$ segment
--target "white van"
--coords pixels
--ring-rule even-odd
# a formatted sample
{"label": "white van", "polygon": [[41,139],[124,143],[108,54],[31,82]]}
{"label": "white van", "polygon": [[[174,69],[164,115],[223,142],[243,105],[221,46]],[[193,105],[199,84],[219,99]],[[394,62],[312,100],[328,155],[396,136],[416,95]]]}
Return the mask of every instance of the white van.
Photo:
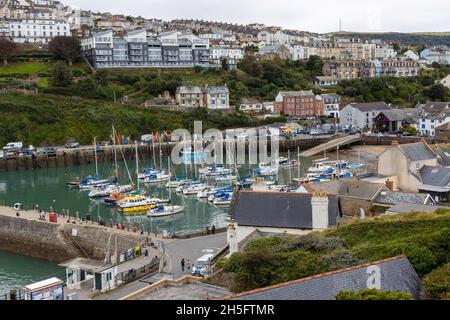
{"label": "white van", "polygon": [[214,256],[214,254],[207,254],[197,259],[192,268],[192,275],[197,276],[203,276],[209,273],[211,266],[211,260]]}
{"label": "white van", "polygon": [[4,148],[3,146],[3,150],[10,151],[10,150],[21,149],[23,148],[23,143],[21,142],[12,142],[8,143]]}

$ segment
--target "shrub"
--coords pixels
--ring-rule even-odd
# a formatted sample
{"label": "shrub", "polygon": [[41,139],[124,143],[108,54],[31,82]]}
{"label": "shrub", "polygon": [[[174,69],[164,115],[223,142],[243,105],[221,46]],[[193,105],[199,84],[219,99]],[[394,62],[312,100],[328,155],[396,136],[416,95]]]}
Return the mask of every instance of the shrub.
{"label": "shrub", "polygon": [[374,289],[363,289],[355,292],[353,291],[340,291],[336,296],[336,300],[414,300],[409,293],[402,292],[398,292],[382,291]]}
{"label": "shrub", "polygon": [[450,262],[441,267],[434,270],[425,276],[422,281],[425,293],[427,298],[432,299],[450,299]]}

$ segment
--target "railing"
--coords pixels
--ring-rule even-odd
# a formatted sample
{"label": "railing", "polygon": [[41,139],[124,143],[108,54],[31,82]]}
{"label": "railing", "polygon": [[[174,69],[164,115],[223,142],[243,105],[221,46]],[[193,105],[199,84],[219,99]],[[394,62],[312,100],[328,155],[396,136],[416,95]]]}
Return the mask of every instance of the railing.
{"label": "railing", "polygon": [[149,264],[142,267],[138,269],[132,269],[128,271],[117,274],[116,279],[121,281],[122,285],[127,283],[132,282],[152,272],[156,272],[158,268],[159,264],[159,259],[155,259],[157,260],[154,260]]}

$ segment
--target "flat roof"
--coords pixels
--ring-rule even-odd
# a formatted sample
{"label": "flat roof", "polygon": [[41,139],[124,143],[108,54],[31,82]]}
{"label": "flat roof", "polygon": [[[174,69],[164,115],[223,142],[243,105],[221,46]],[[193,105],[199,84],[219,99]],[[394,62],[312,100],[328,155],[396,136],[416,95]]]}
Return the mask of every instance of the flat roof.
{"label": "flat roof", "polygon": [[59,264],[59,266],[67,268],[68,267],[75,266],[83,270],[91,272],[100,272],[108,269],[114,266],[110,263],[105,263],[101,260],[97,260],[84,258],[76,258],[71,260],[70,260],[63,263]]}
{"label": "flat roof", "polygon": [[61,279],[54,277],[38,282],[26,286],[23,288],[27,291],[33,291],[40,290],[64,283]]}

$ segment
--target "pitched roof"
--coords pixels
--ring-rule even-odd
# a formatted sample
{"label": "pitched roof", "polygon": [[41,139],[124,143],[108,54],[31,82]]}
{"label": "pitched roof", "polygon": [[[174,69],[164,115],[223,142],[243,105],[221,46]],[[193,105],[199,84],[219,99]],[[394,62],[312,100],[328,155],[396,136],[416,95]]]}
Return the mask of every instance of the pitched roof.
{"label": "pitched roof", "polygon": [[[384,115],[391,121],[403,121],[405,120],[409,122],[414,119],[418,119],[419,115],[419,111],[416,109],[394,109],[390,110],[386,110],[380,112]],[[411,121],[414,122],[416,121]]]}
{"label": "pitched roof", "polygon": [[349,291],[355,291],[367,288],[371,278],[379,272],[381,290],[385,291],[404,292],[409,293],[415,298],[419,298],[421,285],[421,281],[414,269],[405,256],[399,256],[343,269],[313,276],[241,293],[224,297],[224,299],[237,300],[334,300],[337,293],[344,290]]}
{"label": "pitched roof", "polygon": [[322,191],[332,193],[338,193],[340,196],[356,198],[371,200],[375,198],[381,190],[388,190],[384,184],[380,183],[372,183],[361,180],[352,179],[350,180],[347,179],[343,180],[334,180],[325,182],[315,183],[310,183],[305,185],[305,187],[309,192],[316,191]]}
{"label": "pitched roof", "polygon": [[399,203],[425,204],[428,199],[432,199],[429,194],[423,193],[396,192],[392,191],[381,191],[374,201],[375,203],[387,205],[395,205]]}
{"label": "pitched roof", "polygon": [[[266,192],[244,191],[239,191],[231,209],[232,218],[236,220],[239,226],[246,226],[284,228],[303,229],[312,229],[312,207],[311,202],[312,194],[305,194],[285,192]],[[329,193],[328,197],[329,203],[328,208],[329,226],[337,224],[339,214],[338,199],[338,195]]]}
{"label": "pitched roof", "polygon": [[389,208],[386,212],[386,214],[401,214],[415,212],[425,212],[430,213],[434,212],[438,209],[440,208],[449,209],[450,211],[450,207],[435,205],[416,204],[410,203],[399,203]]}
{"label": "pitched roof", "polygon": [[402,144],[398,146],[399,148],[406,157],[411,161],[418,161],[431,159],[435,159],[437,157],[436,156],[428,146],[428,145],[423,142],[418,142],[416,143]]}
{"label": "pitched roof", "polygon": [[435,128],[435,130],[444,131],[449,131],[450,129],[450,122],[448,122],[446,123],[441,125]]}
{"label": "pitched roof", "polygon": [[369,103],[351,103],[350,105],[355,108],[361,111],[362,112],[368,112],[377,111],[390,110],[392,109],[389,105],[384,102],[373,102]]}
{"label": "pitched roof", "polygon": [[423,166],[420,171],[420,176],[423,184],[431,186],[446,187],[450,184],[450,167],[427,166]]}

